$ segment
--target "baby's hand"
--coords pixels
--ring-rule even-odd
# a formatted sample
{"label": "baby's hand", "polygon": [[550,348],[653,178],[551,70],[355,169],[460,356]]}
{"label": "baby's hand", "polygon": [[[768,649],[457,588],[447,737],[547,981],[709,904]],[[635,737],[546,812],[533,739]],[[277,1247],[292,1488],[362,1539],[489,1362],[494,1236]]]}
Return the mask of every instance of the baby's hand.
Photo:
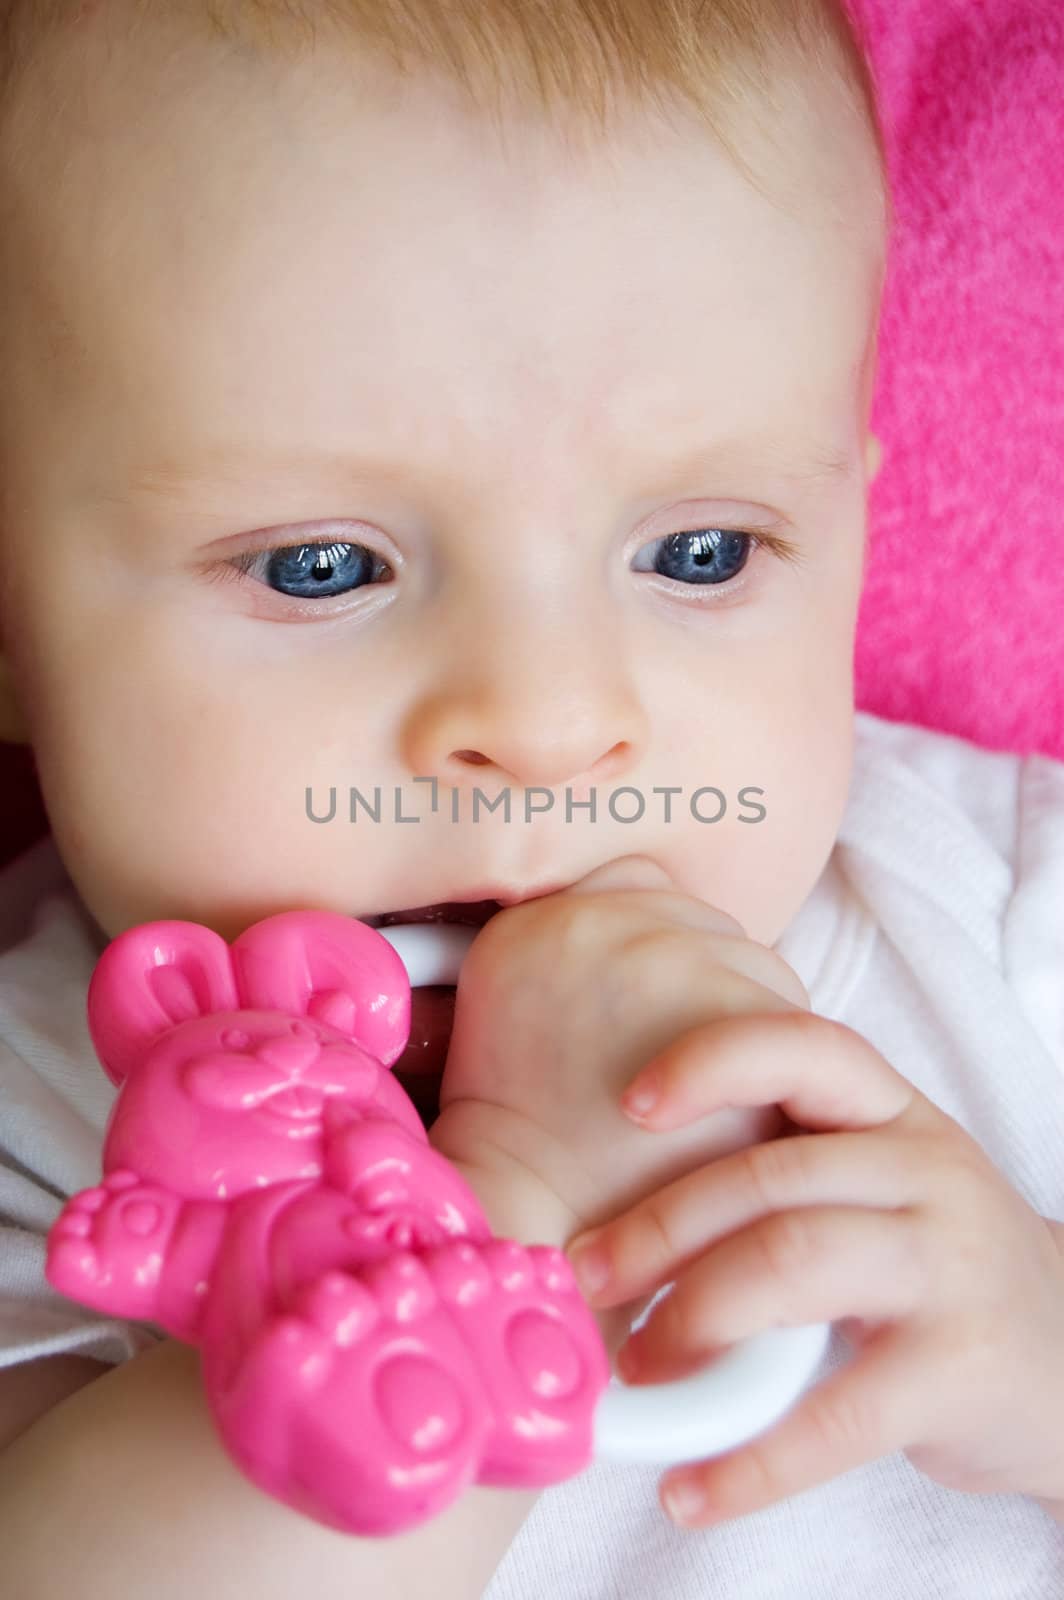
{"label": "baby's hand", "polygon": [[595,871],[567,890],[506,909],[491,919],[469,948],[459,977],[452,1036],[440,1094],[441,1114],[430,1130],[430,1142],[468,1177],[481,1197],[504,1190],[512,1214],[515,1194],[527,1191],[529,1216],[534,1216],[543,1242],[563,1245],[576,1230],[606,1220],[710,1159],[773,1137],[785,1123],[776,1107],[720,1107],[715,1115],[664,1139],[632,1125],[617,1105],[620,1091],[642,1066],[691,1028],[714,1019],[808,1008],[808,997],[793,971],[770,949],[746,938],[734,919],[677,890],[665,871],[645,858],[628,857]]}
{"label": "baby's hand", "polygon": [[[1027,1493],[1064,1521],[1064,1362],[1064,1226],[1035,1213],[965,1130],[897,1073],[869,1042],[844,1025],[792,1009],[789,1014],[724,1018],[675,1043],[650,1068],[659,1096],[641,1120],[668,1138],[729,1107],[781,1106],[793,1123],[788,1137],[730,1155],[671,1183],[604,1227],[594,1240],[574,1240],[573,1258],[592,1309],[609,1307],[667,1283],[675,1285],[621,1352],[618,1365],[626,1381],[659,1382],[687,1374],[726,1346],[772,1327],[837,1321],[859,1352],[840,1372],[821,1382],[778,1423],[743,1448],[666,1478],[662,1496],[682,1480],[702,1496],[689,1515],[667,1500],[671,1514],[695,1527],[746,1514],[890,1452],[902,1450],[916,1467],[946,1486],[978,1493]],[[579,1263],[596,1257],[601,1263],[596,1291]]]}

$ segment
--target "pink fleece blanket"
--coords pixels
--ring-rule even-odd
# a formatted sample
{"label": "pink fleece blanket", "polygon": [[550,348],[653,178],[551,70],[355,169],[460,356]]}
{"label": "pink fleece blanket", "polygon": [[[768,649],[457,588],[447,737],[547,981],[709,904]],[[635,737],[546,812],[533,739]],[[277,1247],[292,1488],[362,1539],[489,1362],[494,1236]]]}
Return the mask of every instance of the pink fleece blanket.
{"label": "pink fleece blanket", "polygon": [[856,642],[857,703],[881,715],[950,731],[990,747],[1064,756],[1064,0],[849,0],[877,80],[897,215],[884,309],[880,369],[871,425],[884,443],[885,461],[871,494],[872,544]]}

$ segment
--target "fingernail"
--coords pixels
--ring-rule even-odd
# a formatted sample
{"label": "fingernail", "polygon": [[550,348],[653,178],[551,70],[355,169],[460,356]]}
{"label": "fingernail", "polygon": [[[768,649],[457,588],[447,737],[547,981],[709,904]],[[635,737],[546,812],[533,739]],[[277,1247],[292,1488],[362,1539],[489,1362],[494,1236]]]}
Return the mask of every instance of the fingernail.
{"label": "fingernail", "polygon": [[637,1077],[621,1096],[621,1104],[626,1113],[637,1118],[644,1117],[660,1099],[660,1081],[656,1071],[650,1071]]}
{"label": "fingernail", "polygon": [[706,1502],[705,1496],[697,1480],[691,1477],[682,1477],[671,1480],[663,1492],[665,1507],[668,1514],[674,1521],[683,1524],[691,1522],[704,1511]]}
{"label": "fingernail", "polygon": [[567,1248],[566,1255],[582,1289],[587,1293],[592,1294],[602,1289],[609,1281],[610,1267],[604,1250],[594,1242],[600,1237],[600,1230],[590,1230],[578,1236]]}

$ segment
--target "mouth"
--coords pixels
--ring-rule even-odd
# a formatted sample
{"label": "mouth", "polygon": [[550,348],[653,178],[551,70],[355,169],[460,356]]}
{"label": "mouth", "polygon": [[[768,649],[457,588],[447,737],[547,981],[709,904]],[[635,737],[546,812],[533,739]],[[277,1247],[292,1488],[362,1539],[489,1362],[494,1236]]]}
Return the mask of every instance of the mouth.
{"label": "mouth", "polygon": [[[411,991],[411,1025],[407,1046],[392,1068],[393,1076],[410,1098],[427,1132],[439,1114],[439,1092],[453,1028],[456,991],[454,985],[423,985]],[[467,899],[435,903],[431,905],[360,916],[360,920],[377,930],[407,924],[437,923],[469,926],[480,929],[503,908],[559,891],[567,885],[560,883],[524,892],[504,892],[495,898],[479,892]]]}
{"label": "mouth", "polygon": [[[392,1068],[392,1075],[411,1101],[427,1132],[439,1115],[440,1088],[453,1028],[456,990],[453,985],[427,985],[414,988],[411,993],[410,1031],[406,1047]],[[415,924],[455,924],[481,929],[504,905],[499,898],[479,897],[464,901],[439,902],[430,905],[362,916],[359,920],[376,929]]]}
{"label": "mouth", "polygon": [[502,908],[502,903],[496,899],[482,899],[474,901],[457,901],[436,903],[432,905],[365,916],[360,919],[375,929],[385,928],[408,923],[447,923],[481,927]]}
{"label": "mouth", "polygon": [[500,910],[528,901],[556,893],[570,886],[567,880],[522,890],[504,890],[496,895],[489,894],[486,889],[479,889],[463,898],[419,907],[372,914],[356,914],[361,921],[376,929],[407,923],[444,922],[481,927]]}
{"label": "mouth", "polygon": [[295,1085],[266,1099],[261,1108],[262,1114],[272,1121],[281,1124],[289,1138],[311,1137],[315,1134],[320,1123],[322,1107],[322,1095],[315,1090],[302,1085]]}

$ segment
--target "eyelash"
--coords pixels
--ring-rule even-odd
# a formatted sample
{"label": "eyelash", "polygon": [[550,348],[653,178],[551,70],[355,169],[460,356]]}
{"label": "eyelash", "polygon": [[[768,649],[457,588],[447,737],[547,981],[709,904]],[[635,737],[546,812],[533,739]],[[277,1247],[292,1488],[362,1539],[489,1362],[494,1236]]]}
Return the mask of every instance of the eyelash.
{"label": "eyelash", "polygon": [[[363,549],[386,567],[388,563],[368,546],[352,540],[322,539],[303,541],[282,541],[245,552],[205,574],[211,582],[237,581],[250,575],[252,569],[263,557],[303,548],[327,550],[338,545]],[[716,528],[716,524],[706,524],[716,531],[749,538],[753,553],[762,548],[784,561],[797,567],[804,564],[804,556],[792,541],[766,531],[740,528]],[[657,574],[659,580],[687,598],[713,594],[729,597],[743,592],[748,586],[749,559],[736,578],[719,585],[700,586],[669,579]],[[303,606],[307,614],[321,615],[343,609],[342,604],[333,607],[328,601],[309,601],[277,593],[276,598],[281,601],[289,600],[293,607]],[[670,537],[704,531],[697,527],[676,530],[647,542],[652,545]],[[377,584],[370,582],[346,594],[330,598],[343,602]],[[718,602],[698,599],[694,603],[710,605]]]}

